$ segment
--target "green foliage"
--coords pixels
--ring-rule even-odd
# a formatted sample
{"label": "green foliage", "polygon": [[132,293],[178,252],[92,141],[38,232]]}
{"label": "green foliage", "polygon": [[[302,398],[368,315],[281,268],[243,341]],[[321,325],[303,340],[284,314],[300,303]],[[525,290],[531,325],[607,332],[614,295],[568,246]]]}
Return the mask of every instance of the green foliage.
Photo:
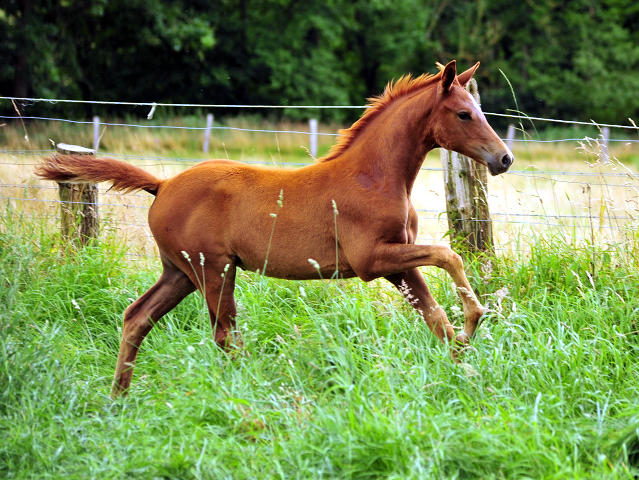
{"label": "green foliage", "polygon": [[[228,354],[214,347],[201,296],[194,294],[156,325],[142,346],[130,396],[113,401],[107,396],[117,351],[122,310],[152,284],[158,272],[128,259],[114,238],[103,238],[100,245],[70,256],[60,249],[51,225],[21,218],[16,211],[7,210],[0,224],[0,444],[0,475],[4,478],[95,478],[632,478],[638,474],[638,335],[639,293],[636,256],[625,248],[574,247],[553,238],[536,239],[530,257],[494,258],[490,267],[471,260],[468,267],[471,282],[491,310],[460,367],[452,364],[447,352],[394,290],[380,283],[342,282],[286,282],[243,274],[238,278],[239,330],[246,346]],[[434,294],[452,317],[459,302],[446,276],[429,269],[426,277]]]}
{"label": "green foliage", "polygon": [[[18,96],[39,96],[47,98],[73,98],[130,101],[163,98],[174,102],[200,92],[201,85],[191,72],[203,69],[206,54],[216,45],[208,10],[197,3],[177,1],[152,2],[147,0],[117,1],[93,0],[89,2],[50,2],[41,0],[30,2],[12,1],[0,11],[0,29],[6,36],[7,48],[0,51],[2,64],[11,67],[0,72],[0,84],[3,91],[13,92]],[[86,107],[89,115],[93,107]]]}
{"label": "green foliage", "polygon": [[[542,112],[546,116],[568,119],[593,119],[599,122],[624,122],[637,114],[639,105],[635,93],[639,87],[639,81],[635,73],[639,64],[639,23],[639,11],[635,2],[615,1],[601,2],[578,1],[561,3],[543,2],[532,5],[496,2],[495,7],[504,13],[499,17],[502,29],[501,46],[495,59],[513,83],[523,112]],[[494,102],[497,94],[503,103],[508,104],[508,91],[490,92],[487,101]]]}
{"label": "green foliage", "polygon": [[[303,2],[291,0],[225,0],[214,2],[94,0],[56,2],[11,0],[0,8],[0,90],[10,95],[93,100],[191,103],[307,105],[363,104],[364,98],[381,92],[386,82],[403,74],[434,71],[434,63],[457,59],[463,69],[481,60],[485,66],[477,72],[485,110],[501,112],[514,108],[511,92],[499,69],[509,76],[522,108],[529,115],[596,120],[600,122],[623,122],[639,113],[639,78],[639,6],[630,0],[517,3],[501,0],[438,2],[431,0],[399,0]],[[21,106],[25,114],[74,113],[104,113],[107,107],[36,104]],[[292,110],[283,113],[296,118],[318,117],[340,121],[353,120],[358,112],[333,110],[319,112]],[[147,110],[108,107],[109,113],[146,115]],[[6,101],[0,107],[6,114],[14,111]]]}

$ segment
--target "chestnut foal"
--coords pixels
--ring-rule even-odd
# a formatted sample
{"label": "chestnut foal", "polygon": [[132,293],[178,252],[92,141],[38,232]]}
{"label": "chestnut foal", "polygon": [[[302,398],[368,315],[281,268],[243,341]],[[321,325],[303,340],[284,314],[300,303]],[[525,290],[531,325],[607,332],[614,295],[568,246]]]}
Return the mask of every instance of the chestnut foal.
{"label": "chestnut foal", "polygon": [[[405,294],[437,337],[452,346],[452,356],[456,360],[456,349],[470,341],[484,312],[465,275],[460,256],[444,246],[415,245],[419,219],[409,197],[426,153],[438,146],[461,153],[488,167],[493,176],[507,171],[515,158],[489,125],[478,104],[464,88],[479,64],[458,75],[453,60],[436,75],[404,77],[388,86],[351,128],[342,131],[339,140],[326,157],[312,165],[296,169],[260,168],[226,160],[205,161],[163,181],[137,167],[118,160],[54,155],[37,166],[36,175],[55,181],[110,181],[114,189],[127,192],[143,190],[157,196],[149,212],[149,225],[159,248],[163,271],[157,283],[125,310],[122,337],[112,390],[112,397],[128,391],[139,346],[157,321],[199,287],[206,300],[216,343],[224,347],[235,326],[236,309],[234,295],[236,268],[265,271],[268,276],[296,280],[328,278],[339,272],[339,277],[359,277],[366,282],[383,276]],[[419,266],[435,266],[447,270],[458,288],[466,320],[463,332],[456,335],[446,315],[433,298],[419,270]],[[205,260],[198,275],[186,255],[198,263],[202,255]],[[334,207],[339,210],[336,235]],[[276,207],[283,191],[283,205]],[[277,211],[276,225],[270,213]]]}

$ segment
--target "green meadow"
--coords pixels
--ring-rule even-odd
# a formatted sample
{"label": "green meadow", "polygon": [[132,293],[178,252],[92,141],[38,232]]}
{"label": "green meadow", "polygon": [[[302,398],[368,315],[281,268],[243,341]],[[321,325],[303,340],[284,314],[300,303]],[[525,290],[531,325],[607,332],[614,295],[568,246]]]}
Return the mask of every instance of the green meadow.
{"label": "green meadow", "polygon": [[[202,296],[196,292],[160,321],[142,344],[129,396],[114,400],[109,397],[124,309],[154,283],[160,272],[159,261],[136,253],[135,239],[122,236],[117,216],[104,223],[99,242],[77,251],[61,243],[56,218],[36,204],[4,199],[0,225],[0,478],[299,479],[369,478],[374,479],[637,478],[639,470],[639,238],[636,228],[620,228],[614,239],[574,235],[574,229],[513,234],[509,241],[519,247],[487,257],[468,256],[465,269],[479,298],[490,309],[459,366],[451,361],[447,346],[439,343],[400,294],[384,281],[363,282],[355,280],[297,282],[267,279],[247,271],[237,276],[238,332],[244,347],[226,352],[214,346]],[[103,138],[112,153],[192,157],[198,144],[182,149],[180,135],[148,138],[135,131],[109,141],[109,126]],[[308,140],[281,135],[275,145],[215,143],[213,156],[247,159],[254,153],[279,160]],[[433,294],[459,329],[463,324],[461,305],[448,276],[435,268],[422,269]],[[24,183],[25,195],[35,183],[28,162],[5,152],[1,171],[3,183]],[[28,127],[32,149],[46,150],[48,140],[87,145],[89,133],[58,132]],[[552,164],[552,158],[531,148],[517,155],[525,162]],[[4,132],[7,150],[25,149],[19,128]],[[320,144],[326,152],[333,140]]]}

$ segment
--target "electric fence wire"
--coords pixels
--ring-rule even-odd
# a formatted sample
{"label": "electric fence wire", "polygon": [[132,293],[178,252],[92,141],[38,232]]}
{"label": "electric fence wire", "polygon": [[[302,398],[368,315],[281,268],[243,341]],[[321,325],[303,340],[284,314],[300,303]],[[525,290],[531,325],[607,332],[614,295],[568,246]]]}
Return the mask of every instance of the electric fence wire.
{"label": "electric fence wire", "polygon": [[[0,96],[0,100],[7,100],[34,103],[41,102],[54,104],[59,103],[68,103],[102,105],[112,105],[149,107],[153,108],[160,107],[195,108],[199,109],[214,108],[261,109],[365,109],[370,107],[366,105],[357,106],[349,105],[248,105],[226,104],[200,104],[178,103],[136,102],[60,99],[54,99],[23,97]],[[637,126],[633,125],[599,124],[593,121],[586,122],[582,121],[565,120],[531,116],[519,114],[508,114],[489,112],[484,112],[485,115],[517,119],[521,121],[542,121],[556,123],[602,127],[637,130]]]}

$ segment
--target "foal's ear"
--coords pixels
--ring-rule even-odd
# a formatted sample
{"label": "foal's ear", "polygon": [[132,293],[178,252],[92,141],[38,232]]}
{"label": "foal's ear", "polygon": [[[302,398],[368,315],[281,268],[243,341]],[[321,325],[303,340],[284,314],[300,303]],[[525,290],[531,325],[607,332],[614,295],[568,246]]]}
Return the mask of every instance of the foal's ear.
{"label": "foal's ear", "polygon": [[439,87],[440,91],[445,93],[449,91],[456,77],[456,61],[452,60],[443,68]]}
{"label": "foal's ear", "polygon": [[458,78],[457,76],[458,81],[462,87],[466,87],[466,86],[473,76],[480,64],[478,61],[475,65],[464,72],[458,75]]}

